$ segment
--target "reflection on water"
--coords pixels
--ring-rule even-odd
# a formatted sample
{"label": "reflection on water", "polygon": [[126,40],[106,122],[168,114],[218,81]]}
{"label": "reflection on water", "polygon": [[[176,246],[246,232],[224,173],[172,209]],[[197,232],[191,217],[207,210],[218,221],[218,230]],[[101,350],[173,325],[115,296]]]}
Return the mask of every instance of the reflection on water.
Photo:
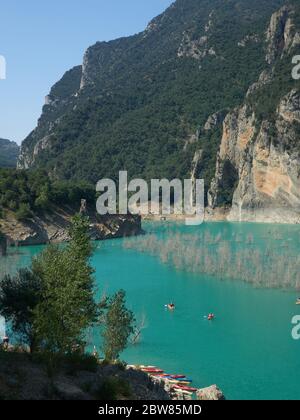
{"label": "reflection on water", "polygon": [[[267,278],[282,285],[286,278],[295,281],[295,268],[299,268],[299,240],[300,226],[286,226],[216,223],[205,224],[199,227],[186,227],[182,225],[145,223],[144,228],[148,235],[141,237],[101,242],[97,244],[92,261],[94,265],[98,299],[104,294],[110,295],[121,288],[127,291],[127,305],[137,316],[142,333],[138,342],[128,348],[121,358],[129,362],[159,366],[169,373],[185,374],[192,378],[195,387],[205,387],[217,382],[228,399],[300,399],[299,379],[300,375],[299,343],[291,338],[291,320],[300,310],[295,304],[298,292],[256,288],[240,281],[218,281],[229,275],[234,279],[250,280],[250,275],[262,280]],[[15,264],[30,265],[31,257],[39,253],[43,247],[28,247],[17,250],[21,253]],[[92,349],[95,344],[101,355],[99,327],[87,335]],[[198,274],[197,269],[209,270],[222,274],[213,276]],[[165,304],[172,301],[176,303],[176,311],[171,313],[165,309]],[[216,315],[216,321],[209,324],[204,316],[213,311]],[[281,283],[277,271],[284,274]],[[235,266],[231,261],[237,261],[241,265]],[[205,267],[202,262],[206,256]]]}
{"label": "reflection on water", "polygon": [[260,230],[260,225],[243,225],[243,229],[239,229],[237,225],[221,224],[204,224],[196,233],[178,225],[166,225],[156,232],[134,240],[130,239],[126,240],[124,244],[125,248],[149,253],[160,258],[161,262],[171,265],[179,270],[214,276],[220,279],[242,280],[260,287],[274,287],[300,289],[300,258],[299,253],[300,243],[298,238],[300,230],[297,226],[293,227],[271,226]]}
{"label": "reflection on water", "polygon": [[24,256],[22,250],[14,248],[10,248],[8,252],[8,255],[5,257],[0,256],[0,278],[8,274],[13,274],[20,268],[24,265],[22,260]]}
{"label": "reflection on water", "polygon": [[[12,248],[8,250],[8,255],[5,257],[0,256],[0,279],[9,274],[14,274],[17,270],[23,266],[24,266],[24,255],[21,249]],[[5,320],[4,318],[0,316],[0,341],[6,334],[6,329]]]}

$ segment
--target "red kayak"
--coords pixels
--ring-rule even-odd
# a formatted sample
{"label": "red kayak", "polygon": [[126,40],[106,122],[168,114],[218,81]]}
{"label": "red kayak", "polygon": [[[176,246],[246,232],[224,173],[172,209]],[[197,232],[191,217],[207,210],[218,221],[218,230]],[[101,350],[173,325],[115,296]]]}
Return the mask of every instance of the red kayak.
{"label": "red kayak", "polygon": [[144,371],[142,372],[153,374],[162,374],[163,372],[163,370],[158,369],[146,368],[141,370]]}
{"label": "red kayak", "polygon": [[197,388],[193,388],[188,386],[174,385],[174,387],[173,388],[184,391],[191,392],[196,392],[197,390]]}

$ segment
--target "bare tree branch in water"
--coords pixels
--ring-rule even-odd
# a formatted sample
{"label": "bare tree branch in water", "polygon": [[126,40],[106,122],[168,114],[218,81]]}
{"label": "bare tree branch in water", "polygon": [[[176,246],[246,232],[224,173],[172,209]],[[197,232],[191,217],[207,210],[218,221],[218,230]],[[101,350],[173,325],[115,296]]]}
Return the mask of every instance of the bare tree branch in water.
{"label": "bare tree branch in water", "polygon": [[232,235],[231,239],[224,240],[220,233],[214,236],[209,231],[193,234],[169,233],[166,237],[154,234],[138,238],[125,240],[124,248],[145,252],[158,257],[165,264],[169,264],[179,270],[184,270],[189,272],[209,275],[224,279],[241,280],[259,287],[291,288],[300,290],[300,257],[293,241],[285,240],[276,230],[271,238],[266,238],[267,244],[255,240],[253,234],[249,234],[245,237],[240,233]]}
{"label": "bare tree branch in water", "polygon": [[131,340],[131,344],[136,345],[140,341],[142,332],[146,327],[147,329],[147,322],[146,315],[144,314],[142,314],[140,321],[138,321],[135,331]]}

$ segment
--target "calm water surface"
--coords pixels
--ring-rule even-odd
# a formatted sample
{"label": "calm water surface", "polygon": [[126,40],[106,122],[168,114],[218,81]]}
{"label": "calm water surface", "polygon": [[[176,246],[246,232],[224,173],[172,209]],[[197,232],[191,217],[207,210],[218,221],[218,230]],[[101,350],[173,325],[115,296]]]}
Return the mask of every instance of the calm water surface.
{"label": "calm water surface", "polygon": [[[123,240],[115,240],[96,244],[97,249],[93,258],[93,264],[96,270],[98,294],[111,293],[121,288],[127,291],[128,306],[136,313],[138,319],[146,317],[146,327],[143,331],[141,343],[131,347],[121,356],[130,363],[139,363],[159,366],[169,373],[185,374],[192,378],[196,386],[203,387],[216,383],[224,392],[228,399],[300,399],[300,341],[294,341],[291,336],[291,320],[293,316],[300,313],[300,308],[294,305],[299,292],[273,289],[256,288],[237,279],[230,281],[190,271],[188,267],[174,268],[174,264],[163,264],[159,257],[146,252],[141,252],[137,249],[125,249]],[[234,242],[234,246],[245,247],[243,239],[252,235],[251,246],[256,245],[262,252],[268,245],[278,249],[280,254],[287,246],[292,259],[298,256],[300,248],[299,234],[300,226],[281,226],[217,223],[190,228],[173,224],[164,225],[147,223],[145,229],[166,240],[181,234],[196,234],[202,229],[213,235],[221,235],[223,239]],[[40,247],[23,248],[18,258],[14,257],[14,265],[25,265],[29,263],[31,256],[40,251]],[[171,301],[176,302],[176,310],[173,314],[165,310],[164,305]],[[100,345],[100,339],[95,331],[90,338],[90,345]],[[203,317],[212,311],[216,314],[216,320],[210,323]],[[236,240],[238,234],[242,240]]]}

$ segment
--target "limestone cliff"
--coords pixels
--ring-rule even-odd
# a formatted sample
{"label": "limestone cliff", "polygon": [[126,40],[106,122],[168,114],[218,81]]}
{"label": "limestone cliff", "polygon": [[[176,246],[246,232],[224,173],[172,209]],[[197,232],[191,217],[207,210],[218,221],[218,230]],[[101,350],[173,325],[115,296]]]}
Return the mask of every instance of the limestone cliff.
{"label": "limestone cliff", "polygon": [[[216,174],[212,182],[208,197],[209,204],[211,208],[226,207],[230,208],[228,219],[232,221],[248,221],[290,223],[300,223],[300,83],[291,78],[292,64],[292,57],[297,51],[300,46],[300,27],[297,19],[295,7],[285,6],[273,15],[266,36],[266,67],[260,77],[258,82],[250,87],[244,104],[230,112],[224,120],[222,140],[217,160]],[[281,73],[283,68],[290,68],[290,72]]]}

